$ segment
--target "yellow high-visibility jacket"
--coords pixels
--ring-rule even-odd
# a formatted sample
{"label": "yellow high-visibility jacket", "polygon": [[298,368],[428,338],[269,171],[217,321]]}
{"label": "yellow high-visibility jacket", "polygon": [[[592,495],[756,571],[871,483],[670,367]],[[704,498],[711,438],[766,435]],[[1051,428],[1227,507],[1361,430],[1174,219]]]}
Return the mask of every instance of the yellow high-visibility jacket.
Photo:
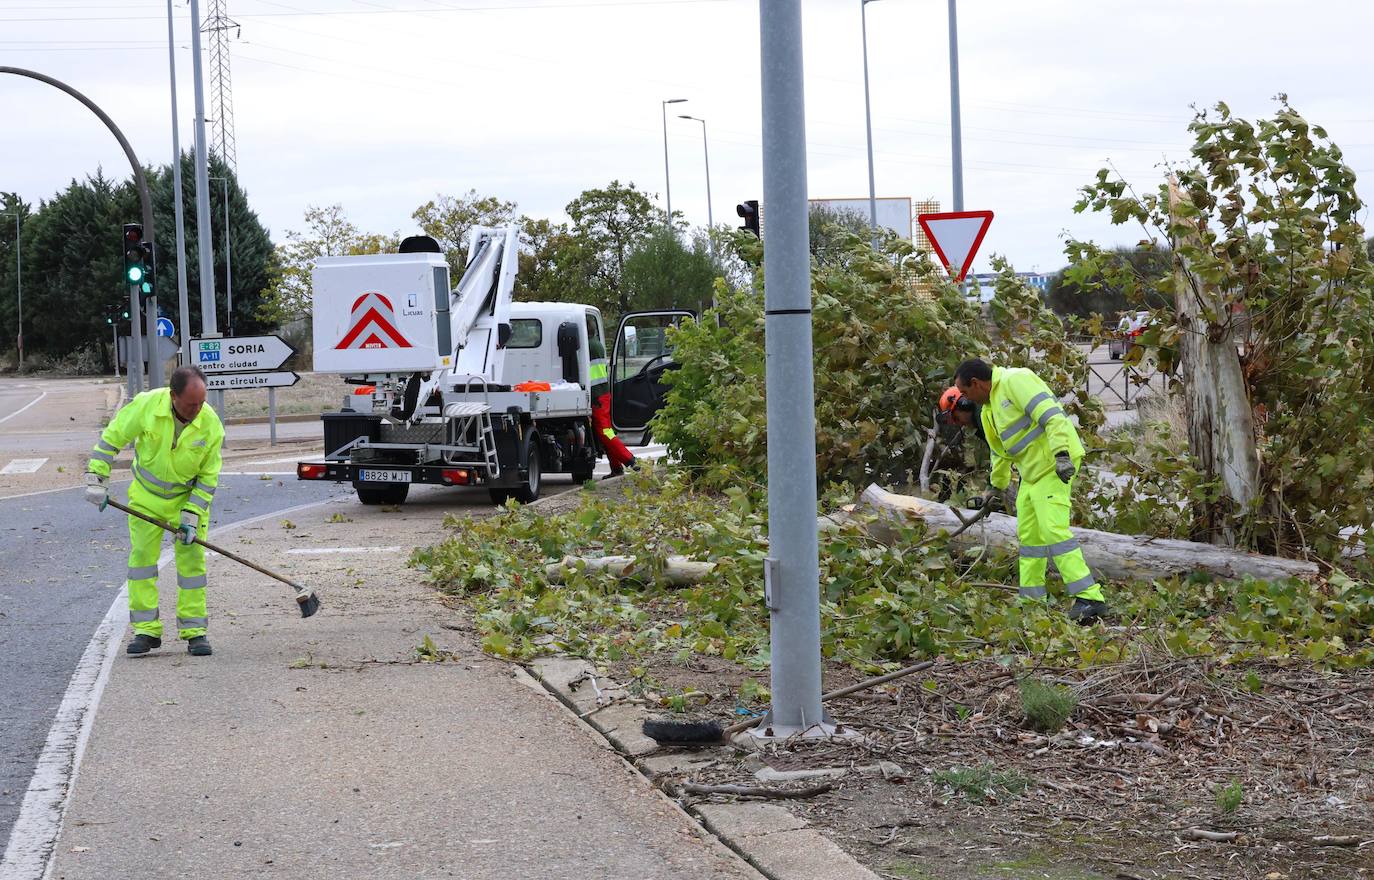
{"label": "yellow high-visibility jacket", "polygon": [[184,427],[174,446],[175,424],[168,388],[161,388],[140,393],[124,406],[106,427],[91,454],[87,471],[109,477],[114,456],[129,443],[134,443],[133,476],[141,487],[156,497],[167,500],[180,499],[182,509],[194,512],[204,520],[208,517],[222,464],[223,425],[211,406],[204,406],[194,420]]}
{"label": "yellow high-visibility jacket", "polygon": [[1073,424],[1059,405],[1055,396],[1041,379],[1029,369],[993,367],[990,401],[981,407],[981,420],[992,457],[990,484],[997,489],[1005,489],[1010,483],[1011,467],[1014,463],[1024,483],[1034,482],[1054,473],[1056,453],[1066,450],[1077,469],[1085,451]]}

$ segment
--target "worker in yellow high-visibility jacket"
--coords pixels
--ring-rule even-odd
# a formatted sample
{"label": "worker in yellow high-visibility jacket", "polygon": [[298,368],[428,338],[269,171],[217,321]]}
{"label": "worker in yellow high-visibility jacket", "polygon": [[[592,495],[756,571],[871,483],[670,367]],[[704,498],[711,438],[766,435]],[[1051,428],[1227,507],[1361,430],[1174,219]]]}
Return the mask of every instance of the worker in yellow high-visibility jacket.
{"label": "worker in yellow high-visibility jacket", "polygon": [[1052,559],[1062,578],[1067,593],[1074,598],[1068,617],[1089,624],[1107,613],[1105,599],[1070,528],[1071,484],[1083,460],[1084,449],[1075,428],[1044,381],[1029,369],[993,367],[978,358],[960,363],[955,375],[957,390],[980,407],[984,434],[992,454],[990,489],[983,501],[989,504],[1009,486],[1013,464],[1021,477],[1016,497],[1019,550],[1020,596],[1039,600],[1047,596],[1047,566]]}
{"label": "worker in yellow high-visibility jacket", "polygon": [[[207,638],[206,571],[204,548],[192,541],[206,536],[213,497],[218,486],[224,430],[217,413],[205,406],[206,380],[197,367],[183,366],[174,371],[169,387],[143,392],[127,403],[103,431],[92,452],[86,476],[86,498],[103,510],[108,500],[108,482],[114,457],[129,443],[134,443],[133,480],[128,491],[128,506],[159,521],[179,523],[174,550],[178,584],[177,619],[179,637],[187,641],[189,654],[202,657],[213,653]],[[162,629],[157,590],[158,566],[163,530],[134,517],[128,517],[130,547],[127,576],[130,618],[135,634],[125,651],[140,655],[161,646]]]}

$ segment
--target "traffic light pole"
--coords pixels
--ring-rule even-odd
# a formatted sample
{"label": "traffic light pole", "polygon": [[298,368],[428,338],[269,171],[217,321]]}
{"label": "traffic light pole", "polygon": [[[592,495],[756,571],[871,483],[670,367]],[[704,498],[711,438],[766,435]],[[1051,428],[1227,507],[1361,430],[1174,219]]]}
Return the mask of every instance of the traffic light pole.
{"label": "traffic light pole", "polygon": [[811,298],[803,76],[801,0],[760,0],[763,159],[763,200],[769,207],[770,234],[764,253],[765,338],[766,354],[769,558],[765,562],[765,595],[770,614],[772,710],[755,732],[755,736],[828,735],[834,731],[821,707],[821,680],[818,549]]}
{"label": "traffic light pole", "polygon": [[[209,197],[208,162],[201,43],[201,27],[199,0],[190,0],[193,86],[194,99],[195,181],[199,267],[201,295],[202,338],[218,337],[215,292]],[[211,392],[212,407],[223,416],[223,392]],[[194,366],[195,360],[193,352],[189,363]]]}
{"label": "traffic light pole", "polygon": [[[0,74],[12,74],[31,78],[55,87],[71,96],[83,104],[100,119],[117,139],[132,167],[136,187],[139,194],[144,227],[149,241],[155,240],[151,199],[143,169],[127,139],[106,113],[93,102],[74,88],[49,76],[26,69],[0,65]],[[150,357],[148,387],[155,388],[161,385],[160,371],[152,368],[152,358]],[[131,291],[131,325],[137,324],[139,292]],[[156,299],[154,294],[148,298],[148,306],[152,315],[152,326],[155,333],[156,313]],[[131,332],[131,341],[138,338],[136,326]],[[134,348],[128,360],[133,361],[133,353],[140,349]]]}
{"label": "traffic light pole", "polygon": [[144,349],[139,322],[139,307],[140,293],[138,284],[129,284],[130,308],[130,339],[126,351],[126,373],[129,397],[131,398],[144,389],[144,377],[142,364],[139,359]]}

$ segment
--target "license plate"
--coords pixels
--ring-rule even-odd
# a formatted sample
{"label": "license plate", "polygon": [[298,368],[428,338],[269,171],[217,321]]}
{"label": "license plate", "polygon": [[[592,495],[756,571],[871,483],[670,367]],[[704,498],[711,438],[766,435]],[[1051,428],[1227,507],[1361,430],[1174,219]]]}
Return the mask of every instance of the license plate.
{"label": "license plate", "polygon": [[395,482],[408,483],[412,481],[412,476],[409,471],[401,470],[361,469],[359,473],[359,480],[363,482]]}

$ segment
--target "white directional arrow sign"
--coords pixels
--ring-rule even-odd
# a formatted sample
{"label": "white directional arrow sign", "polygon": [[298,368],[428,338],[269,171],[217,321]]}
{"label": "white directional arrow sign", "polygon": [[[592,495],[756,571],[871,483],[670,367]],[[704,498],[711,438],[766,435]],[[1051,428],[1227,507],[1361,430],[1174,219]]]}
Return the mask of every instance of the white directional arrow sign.
{"label": "white directional arrow sign", "polygon": [[962,282],[972,265],[973,261],[994,216],[992,211],[968,211],[918,215],[918,221],[932,245],[936,254],[957,282]]}
{"label": "white directional arrow sign", "polygon": [[242,390],[261,388],[288,387],[296,384],[299,378],[296,373],[288,371],[278,372],[230,373],[207,373],[206,391],[219,391]]}
{"label": "white directional arrow sign", "polygon": [[207,373],[220,373],[275,370],[296,352],[293,348],[276,335],[263,336],[193,339],[191,348],[192,358],[191,363]]}

